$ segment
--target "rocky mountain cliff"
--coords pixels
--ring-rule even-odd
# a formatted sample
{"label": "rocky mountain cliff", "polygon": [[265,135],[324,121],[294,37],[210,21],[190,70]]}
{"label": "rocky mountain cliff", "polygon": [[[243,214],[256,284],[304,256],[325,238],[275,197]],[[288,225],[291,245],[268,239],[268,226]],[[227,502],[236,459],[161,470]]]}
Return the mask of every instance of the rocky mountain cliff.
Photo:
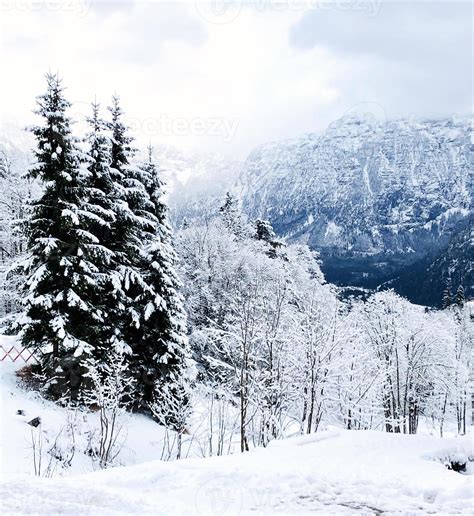
{"label": "rocky mountain cliff", "polygon": [[473,167],[470,122],[466,119],[376,121],[362,117],[347,117],[334,123],[321,135],[310,134],[287,142],[267,144],[256,149],[248,157],[239,180],[239,187],[245,211],[252,217],[264,217],[271,221],[277,233],[293,241],[302,241],[321,254],[323,269],[328,280],[340,284],[374,288],[397,277],[406,269],[429,258],[434,260],[448,245],[465,224],[472,207],[473,183]]}

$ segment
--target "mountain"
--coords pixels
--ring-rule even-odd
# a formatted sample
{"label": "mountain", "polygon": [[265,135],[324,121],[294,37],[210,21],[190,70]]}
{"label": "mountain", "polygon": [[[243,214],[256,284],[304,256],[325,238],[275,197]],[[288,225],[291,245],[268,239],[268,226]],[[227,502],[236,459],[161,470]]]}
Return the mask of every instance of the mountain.
{"label": "mountain", "polygon": [[[327,280],[344,287],[345,292],[367,294],[367,290],[391,287],[415,302],[436,306],[440,304],[445,282],[449,276],[455,289],[462,282],[468,295],[473,296],[472,259],[473,237],[471,227],[474,164],[472,150],[470,120],[462,119],[377,121],[370,117],[350,116],[332,123],[323,134],[308,134],[293,140],[266,144],[255,149],[244,163],[227,160],[219,156],[180,150],[164,145],[155,146],[155,156],[167,181],[173,223],[178,226],[184,219],[205,218],[217,212],[226,190],[232,189],[241,196],[243,208],[250,218],[265,218],[271,221],[277,233],[291,241],[303,242],[319,253]],[[5,151],[16,170],[23,171],[27,167],[32,140],[31,135],[14,127],[5,127],[0,132],[0,151]]]}
{"label": "mountain", "polygon": [[452,292],[454,296],[458,285],[463,284],[467,297],[474,298],[474,228],[472,216],[460,224],[459,230],[455,232],[447,246],[434,256],[429,253],[425,258],[409,267],[396,278],[388,282],[386,286],[393,288],[402,295],[410,298],[415,303],[440,307],[442,306],[443,293],[450,282],[453,286]]}
{"label": "mountain", "polygon": [[[428,277],[451,260],[443,260],[440,253],[446,251],[451,257],[454,249],[453,239],[468,218],[472,207],[472,146],[470,138],[470,121],[466,119],[376,121],[372,118],[350,116],[331,124],[323,135],[310,134],[285,142],[263,145],[252,152],[244,165],[238,186],[245,211],[253,218],[262,217],[271,221],[277,233],[291,241],[302,241],[320,253],[325,277],[336,284],[375,288],[399,277],[403,272],[417,264],[426,268]],[[417,286],[404,284],[403,291],[410,299],[414,299]],[[391,284],[401,287],[403,280]]]}

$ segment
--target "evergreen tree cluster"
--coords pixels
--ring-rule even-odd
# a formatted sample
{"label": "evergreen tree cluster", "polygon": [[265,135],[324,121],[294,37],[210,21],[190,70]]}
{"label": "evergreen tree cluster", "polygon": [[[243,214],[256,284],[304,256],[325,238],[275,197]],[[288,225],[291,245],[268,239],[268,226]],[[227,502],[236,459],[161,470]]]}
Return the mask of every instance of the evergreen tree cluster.
{"label": "evergreen tree cluster", "polygon": [[23,289],[24,313],[17,322],[23,344],[36,350],[48,392],[54,397],[67,396],[78,400],[87,389],[88,364],[92,362],[106,366],[118,352],[126,357],[128,375],[134,379],[130,400],[135,409],[145,409],[160,400],[160,393],[172,391],[174,381],[182,385],[188,354],[185,333],[185,317],[179,290],[179,281],[174,269],[176,258],[173,248],[167,207],[163,200],[163,184],[150,147],[145,163],[137,162],[133,141],[123,120],[123,114],[118,97],[113,97],[108,120],[101,119],[99,104],[93,102],[88,124],[89,129],[83,141],[72,135],[72,122],[67,113],[70,103],[66,100],[61,82],[56,75],[48,74],[46,93],[37,98],[37,113],[43,122],[32,129],[36,139],[35,162],[28,174],[40,180],[44,186],[40,198],[32,203],[26,229],[30,254],[22,265],[27,278]]}
{"label": "evergreen tree cluster", "polygon": [[451,278],[448,278],[446,282],[444,291],[443,292],[443,301],[442,305],[443,309],[455,306],[462,308],[464,306],[466,299],[464,288],[462,284],[459,285],[454,295],[453,292],[453,288]]}

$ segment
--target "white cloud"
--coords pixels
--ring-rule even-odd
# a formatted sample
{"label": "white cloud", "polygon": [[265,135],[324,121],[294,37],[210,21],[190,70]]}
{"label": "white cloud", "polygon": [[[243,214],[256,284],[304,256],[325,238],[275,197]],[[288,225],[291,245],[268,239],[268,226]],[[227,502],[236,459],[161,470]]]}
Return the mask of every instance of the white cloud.
{"label": "white cloud", "polygon": [[[406,17],[406,7],[401,7],[392,25],[388,15],[370,16],[318,8],[304,12],[300,4],[276,5],[261,0],[251,6],[239,4],[227,9],[196,8],[195,3],[135,2],[91,3],[87,0],[68,0],[77,2],[81,10],[48,9],[46,2],[40,10],[9,9],[2,11],[2,69],[8,72],[1,84],[4,116],[24,124],[30,122],[35,96],[44,89],[43,74],[47,70],[59,71],[79,112],[84,112],[95,95],[105,105],[114,91],[121,95],[124,108],[144,144],[149,140],[220,152],[243,159],[251,147],[266,141],[294,136],[303,132],[319,130],[359,102],[379,102],[389,113],[412,112],[415,97],[419,114],[437,114],[436,96],[440,96],[444,111],[463,109],[466,86],[464,72],[460,83],[457,77],[466,66],[463,36],[458,34],[455,40],[462,56],[454,63],[448,42],[458,29],[466,26],[457,18],[434,16],[418,21]],[[450,76],[439,82],[439,73],[446,67]],[[406,41],[399,35],[406,28],[410,38]],[[436,37],[432,51],[425,43]],[[423,74],[416,65],[421,58]]]}

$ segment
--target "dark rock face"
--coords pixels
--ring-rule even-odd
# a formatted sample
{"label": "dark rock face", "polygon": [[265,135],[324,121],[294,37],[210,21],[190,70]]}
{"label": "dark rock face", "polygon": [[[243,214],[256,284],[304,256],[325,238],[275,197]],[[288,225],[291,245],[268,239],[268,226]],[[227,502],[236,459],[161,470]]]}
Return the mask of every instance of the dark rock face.
{"label": "dark rock face", "polygon": [[454,236],[464,227],[472,206],[472,154],[469,120],[396,121],[380,123],[367,119],[350,117],[332,124],[322,136],[310,135],[288,142],[265,145],[250,153],[239,182],[245,211],[253,218],[259,217],[269,219],[278,233],[292,241],[302,241],[320,253],[327,280],[338,284],[375,288],[397,277],[409,267],[428,259],[433,260],[448,247]]}

